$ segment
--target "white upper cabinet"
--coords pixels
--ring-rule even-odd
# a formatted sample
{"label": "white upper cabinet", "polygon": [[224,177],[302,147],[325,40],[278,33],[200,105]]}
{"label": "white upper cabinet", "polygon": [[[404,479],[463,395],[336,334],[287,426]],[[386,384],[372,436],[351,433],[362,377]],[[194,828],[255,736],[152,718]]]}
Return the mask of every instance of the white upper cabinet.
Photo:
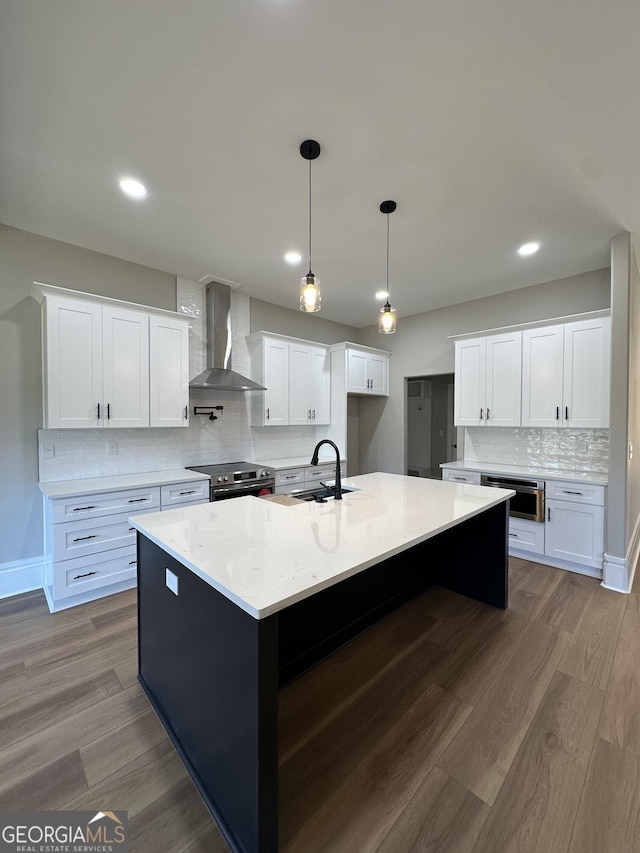
{"label": "white upper cabinet", "polygon": [[318,425],[330,424],[330,360],[327,346],[267,333],[257,333],[249,338],[252,357],[252,376],[268,390],[252,393],[252,422],[253,426]]}
{"label": "white upper cabinet", "polygon": [[44,428],[110,428],[188,425],[188,318],[146,308],[97,297],[83,298],[84,294],[44,285],[35,285],[31,295],[43,304],[43,328]]}
{"label": "white upper cabinet", "polygon": [[382,352],[369,351],[348,345],[346,350],[347,362],[347,394],[389,396],[389,355]]}
{"label": "white upper cabinet", "polygon": [[103,405],[102,420],[109,427],[149,427],[149,316],[142,312],[110,307],[102,308],[102,395]]}
{"label": "white upper cabinet", "polygon": [[517,331],[502,334],[455,341],[455,396],[454,400],[455,424],[459,426],[520,426],[521,386],[521,362],[522,332]]}
{"label": "white upper cabinet", "polygon": [[150,354],[149,360],[150,406],[149,426],[154,427],[174,427],[187,426],[189,421],[189,392],[188,383],[189,363],[188,347],[189,325],[181,319],[158,315],[151,315],[149,320]]}
{"label": "white upper cabinet", "polygon": [[523,332],[523,426],[539,427],[606,428],[609,424],[610,317],[602,317],[527,331]]}

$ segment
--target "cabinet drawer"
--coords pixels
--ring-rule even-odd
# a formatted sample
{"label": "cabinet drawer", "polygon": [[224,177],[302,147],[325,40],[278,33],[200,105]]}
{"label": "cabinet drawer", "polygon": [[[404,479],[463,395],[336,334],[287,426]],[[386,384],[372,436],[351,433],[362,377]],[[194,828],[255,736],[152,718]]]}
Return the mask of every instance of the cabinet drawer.
{"label": "cabinet drawer", "polygon": [[54,524],[126,512],[131,514],[139,509],[148,509],[160,507],[160,487],[151,487],[124,491],[96,494],[80,497],[56,499],[52,500],[52,520]]}
{"label": "cabinet drawer", "polygon": [[584,503],[599,506],[604,506],[605,486],[595,485],[584,485],[580,483],[568,481],[546,481],[546,486],[545,491],[547,500],[550,499],[571,501],[577,503]]}
{"label": "cabinet drawer", "polygon": [[161,493],[160,498],[162,510],[175,505],[197,501],[204,502],[209,500],[209,481],[202,480],[161,486]]}
{"label": "cabinet drawer", "polygon": [[523,551],[539,554],[544,554],[545,542],[545,527],[544,523],[530,521],[523,519],[509,518],[509,549],[513,548]]}
{"label": "cabinet drawer", "polygon": [[480,484],[480,479],[481,475],[480,472],[459,470],[453,470],[443,469],[443,474],[442,479],[446,481],[475,484]]}
{"label": "cabinet drawer", "polygon": [[55,595],[56,599],[76,595],[85,591],[110,585],[135,577],[137,568],[136,545],[117,549],[88,558],[85,556],[60,562],[54,564],[53,573]]}
{"label": "cabinet drawer", "polygon": [[[335,463],[329,463],[316,466],[310,466],[305,471],[305,482],[312,483],[329,478],[334,479],[335,475],[336,467]],[[342,472],[342,465],[341,467],[341,474]]]}
{"label": "cabinet drawer", "polygon": [[127,522],[130,514],[145,514],[137,509],[128,513],[96,519],[90,519],[53,526],[53,561],[57,562],[85,555],[106,551],[131,545],[135,545],[136,537],[136,530]]}
{"label": "cabinet drawer", "polygon": [[297,469],[284,469],[280,471],[276,471],[275,478],[275,486],[283,486],[292,485],[297,483],[301,484],[304,483],[305,477],[305,468],[299,468]]}

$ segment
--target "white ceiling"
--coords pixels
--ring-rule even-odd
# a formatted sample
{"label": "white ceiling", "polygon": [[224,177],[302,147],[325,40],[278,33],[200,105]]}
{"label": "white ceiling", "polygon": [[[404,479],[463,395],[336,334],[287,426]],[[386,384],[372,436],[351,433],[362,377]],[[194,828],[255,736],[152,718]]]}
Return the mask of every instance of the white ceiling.
{"label": "white ceiling", "polygon": [[[609,238],[624,230],[640,234],[640,50],[640,3],[636,0],[241,0],[56,0],[52,2],[0,1],[0,222],[197,280],[207,274],[242,285],[247,294],[296,309],[299,279],[307,270],[308,164],[298,153],[301,140],[317,138],[323,151],[313,165],[313,270],[322,281],[324,317],[360,327],[374,322],[378,306],[372,295],[385,281],[386,219],[378,205],[389,197],[399,204],[391,219],[391,299],[400,317],[609,265]],[[116,181],[125,174],[135,175],[150,188],[146,201],[133,202],[122,195]],[[516,247],[532,239],[542,243],[537,256],[520,259]],[[306,259],[294,269],[283,262],[284,251],[298,248]]]}

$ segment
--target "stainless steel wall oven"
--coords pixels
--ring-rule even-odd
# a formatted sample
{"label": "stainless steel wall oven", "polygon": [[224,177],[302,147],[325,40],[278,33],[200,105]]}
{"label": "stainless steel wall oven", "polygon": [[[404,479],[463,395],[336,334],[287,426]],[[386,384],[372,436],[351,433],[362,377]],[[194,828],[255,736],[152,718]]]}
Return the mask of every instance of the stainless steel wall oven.
{"label": "stainless steel wall oven", "polygon": [[544,523],[545,503],[545,485],[544,481],[521,479],[509,476],[481,474],[481,485],[492,487],[510,489],[516,492],[515,496],[511,498],[509,512],[510,516]]}

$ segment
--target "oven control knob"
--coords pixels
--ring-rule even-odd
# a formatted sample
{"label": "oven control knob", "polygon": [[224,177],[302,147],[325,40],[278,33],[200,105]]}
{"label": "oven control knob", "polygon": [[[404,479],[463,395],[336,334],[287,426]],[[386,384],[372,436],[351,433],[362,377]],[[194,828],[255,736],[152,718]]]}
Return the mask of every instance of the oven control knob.
{"label": "oven control knob", "polygon": [[263,469],[260,474],[260,477],[268,477],[270,472],[268,470],[264,469]]}
{"label": "oven control knob", "polygon": [[217,481],[218,483],[222,483],[226,481],[228,477],[220,475],[217,477]]}

